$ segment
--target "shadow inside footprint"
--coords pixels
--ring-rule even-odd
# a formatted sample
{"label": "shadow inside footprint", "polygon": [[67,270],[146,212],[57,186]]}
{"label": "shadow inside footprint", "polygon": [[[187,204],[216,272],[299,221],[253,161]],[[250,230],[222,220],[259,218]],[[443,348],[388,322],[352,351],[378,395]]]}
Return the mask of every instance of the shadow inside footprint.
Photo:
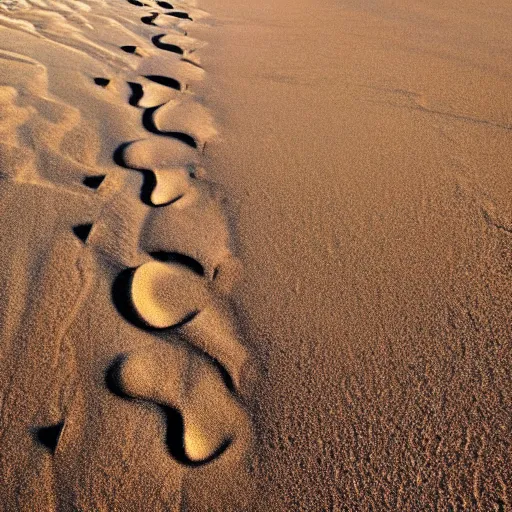
{"label": "shadow inside footprint", "polygon": [[[173,458],[181,464],[190,467],[199,467],[209,463],[221,456],[232,443],[232,439],[228,438],[208,457],[198,461],[190,459],[187,455],[185,445],[185,429],[183,417],[180,411],[176,408],[156,402],[148,398],[147,402],[154,403],[164,415],[166,426],[166,434],[165,439],[168,451]],[[113,362],[107,370],[105,374],[105,383],[108,390],[117,396],[123,399],[133,401],[147,401],[140,398],[134,398],[126,394],[123,389],[121,374],[123,366],[127,359],[125,355],[119,355]]]}
{"label": "shadow inside footprint", "polygon": [[102,87],[106,87],[109,85],[110,81],[110,80],[105,78],[97,77],[98,78],[94,78],[94,80],[95,84]]}
{"label": "shadow inside footprint", "polygon": [[182,132],[168,132],[159,130],[156,126],[154,122],[153,117],[155,113],[162,105],[157,105],[159,106],[149,108],[144,111],[142,118],[142,122],[145,129],[151,133],[166,136],[180,141],[186,144],[195,149],[198,147],[196,140],[191,136]]}
{"label": "shadow inside footprint", "polygon": [[180,91],[181,91],[181,85],[179,81],[173,78],[168,77],[160,75],[145,75],[145,78],[158,84],[167,87]]}
{"label": "shadow inside footprint", "polygon": [[[128,146],[132,145],[132,142],[127,142],[120,145],[115,151],[113,155],[113,160],[115,164],[121,167],[139,172],[143,175],[143,183],[141,188],[140,197],[141,201],[148,206],[156,207],[151,200],[152,194],[157,184],[157,181],[154,172],[148,169],[134,169],[128,166],[124,158],[124,152]],[[158,205],[162,207],[167,205]]]}
{"label": "shadow inside footprint", "polygon": [[128,268],[121,272],[114,281],[112,288],[112,301],[119,314],[132,325],[148,332],[160,332],[165,330],[176,329],[190,322],[198,313],[198,311],[194,311],[187,315],[174,325],[164,328],[152,327],[142,320],[136,310],[131,300],[131,287],[136,268]]}
{"label": "shadow inside footprint", "polygon": [[183,49],[176,45],[163,42],[160,40],[167,34],[161,34],[156,36],[152,37],[152,43],[158,48],[164,50],[181,55],[185,54],[184,53]]}
{"label": "shadow inside footprint", "polygon": [[[128,268],[121,272],[114,281],[112,288],[112,301],[117,310],[120,315],[133,325],[142,329],[149,330],[145,323],[141,321],[130,299],[131,291],[131,285],[133,280],[133,276],[135,272],[136,268]],[[123,361],[118,361],[119,365]]]}
{"label": "shadow inside footprint", "polygon": [[62,430],[64,426],[64,422],[60,422],[60,423],[53,425],[42,427],[37,428],[33,430],[33,435],[35,440],[46,448],[51,452],[54,453],[56,449]]}
{"label": "shadow inside footprint", "polygon": [[175,7],[169,3],[165,1],[156,1],[157,5],[163,8],[168,9],[172,9]]}
{"label": "shadow inside footprint", "polygon": [[138,107],[139,102],[143,98],[144,94],[143,88],[141,84],[134,82],[127,82],[127,83],[131,90],[131,94],[129,100],[129,104],[132,106]]}
{"label": "shadow inside footprint", "polygon": [[228,438],[208,457],[199,461],[192,460],[187,456],[185,446],[185,433],[183,416],[177,409],[159,405],[166,417],[167,430],[166,441],[167,446],[172,457],[181,464],[191,467],[199,467],[209,463],[221,456],[232,443],[232,439]]}
{"label": "shadow inside footprint", "polygon": [[120,49],[127,53],[131,54],[135,54],[135,53],[137,50],[137,46],[131,45],[123,45],[125,46],[121,46]]}
{"label": "shadow inside footprint", "polygon": [[184,12],[172,12],[170,13],[166,13],[167,16],[170,16],[175,17],[180,19],[184,19],[188,20],[193,21],[189,14]]}
{"label": "shadow inside footprint", "polygon": [[131,291],[133,279],[136,268],[129,268],[120,272],[113,284],[111,293],[112,301],[117,311],[123,318],[136,327],[148,332],[160,332],[169,330],[178,329],[193,320],[200,312],[196,310],[189,313],[174,324],[163,328],[150,326],[141,318],[133,304],[131,298]]}
{"label": "shadow inside footprint", "polygon": [[184,254],[179,253],[175,252],[155,251],[150,253],[150,256],[159,261],[184,266],[200,276],[204,276],[205,274],[203,266],[199,262],[193,258]]}
{"label": "shadow inside footprint", "polygon": [[144,6],[144,4],[138,0],[127,0],[129,3],[135,6],[139,6],[140,7]]}

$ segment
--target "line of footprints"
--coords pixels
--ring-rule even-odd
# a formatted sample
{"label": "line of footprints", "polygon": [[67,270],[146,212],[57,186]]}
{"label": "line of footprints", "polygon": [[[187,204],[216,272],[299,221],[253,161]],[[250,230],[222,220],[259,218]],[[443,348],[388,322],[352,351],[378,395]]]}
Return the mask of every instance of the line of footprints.
{"label": "line of footprints", "polygon": [[[142,111],[142,124],[151,137],[122,144],[113,155],[114,162],[124,169],[141,173],[143,177],[142,189],[130,194],[117,194],[101,211],[94,223],[74,226],[74,233],[82,242],[108,256],[122,268],[113,285],[112,298],[118,312],[133,325],[155,336],[156,342],[116,358],[106,373],[107,388],[122,399],[151,402],[161,408],[167,419],[166,445],[175,460],[187,466],[202,466],[217,459],[237,443],[243,448],[250,438],[250,422],[239,397],[241,374],[248,357],[247,351],[240,342],[227,304],[229,291],[237,273],[238,265],[230,250],[229,230],[221,208],[221,199],[214,185],[205,180],[201,162],[202,146],[213,129],[207,111],[193,101],[180,82],[173,78],[149,73],[139,76],[145,87],[137,82],[127,82],[132,92],[128,103]],[[152,42],[158,49],[172,52],[193,69],[201,67],[187,58],[188,51],[173,43],[166,42],[166,34],[153,36]],[[39,429],[38,439],[52,449],[56,448],[62,425]],[[166,15],[189,22],[193,18],[164,1],[157,1],[159,7],[170,10]],[[194,135],[170,127],[181,117],[191,119]],[[91,189],[99,189],[107,176],[93,175],[85,178],[82,183]],[[110,79],[97,77],[93,80],[98,86],[108,88]],[[159,13],[153,12],[141,21],[152,26]],[[140,50],[135,46],[123,46],[121,50],[135,54]],[[137,0],[128,0],[132,5],[152,7]],[[159,93],[151,94],[151,84],[157,84]],[[186,113],[180,116],[179,106],[186,103]],[[186,32],[182,32],[177,38],[186,38]]]}

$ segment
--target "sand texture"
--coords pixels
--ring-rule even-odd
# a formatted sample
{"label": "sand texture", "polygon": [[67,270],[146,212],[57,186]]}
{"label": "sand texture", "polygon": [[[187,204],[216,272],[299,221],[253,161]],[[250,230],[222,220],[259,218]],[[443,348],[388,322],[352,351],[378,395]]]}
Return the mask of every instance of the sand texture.
{"label": "sand texture", "polygon": [[49,512],[228,511],[512,511],[512,5],[510,1],[366,0],[206,0],[171,2],[156,0],[0,0],[0,510]]}
{"label": "sand texture", "polygon": [[0,481],[3,510],[37,511],[238,510],[249,509],[252,426],[241,381],[251,361],[233,317],[231,291],[240,274],[221,187],[209,180],[203,157],[205,143],[216,134],[213,116],[193,87],[206,75],[197,52],[204,43],[187,35],[187,27],[208,17],[195,6],[162,2],[51,2],[7,3],[0,13],[0,83],[1,263],[1,364]]}

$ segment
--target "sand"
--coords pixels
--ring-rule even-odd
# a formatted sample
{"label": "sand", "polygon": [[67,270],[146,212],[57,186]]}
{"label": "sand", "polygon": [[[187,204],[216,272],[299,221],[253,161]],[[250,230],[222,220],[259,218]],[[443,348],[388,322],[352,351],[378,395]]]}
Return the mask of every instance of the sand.
{"label": "sand", "polygon": [[223,511],[460,510],[505,511],[511,509],[511,388],[512,94],[512,8],[508,2],[304,0],[197,0],[197,4],[146,0],[13,0],[0,2],[0,392],[0,492],[3,510],[44,511]]}

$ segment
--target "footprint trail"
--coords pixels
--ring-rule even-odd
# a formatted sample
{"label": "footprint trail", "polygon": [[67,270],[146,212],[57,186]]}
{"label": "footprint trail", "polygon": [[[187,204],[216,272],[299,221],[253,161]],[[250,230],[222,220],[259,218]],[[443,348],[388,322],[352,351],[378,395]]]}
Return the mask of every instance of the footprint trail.
{"label": "footprint trail", "polygon": [[[63,2],[60,16],[48,16],[46,11],[21,11],[20,31],[33,48],[31,31],[41,35],[36,41],[48,54],[63,46],[56,27],[63,19],[77,27],[69,59],[91,50],[88,73],[69,67],[69,90],[54,91],[47,71],[58,59],[43,64],[7,51],[4,58],[13,63],[12,86],[0,85],[0,180],[6,189],[16,187],[31,200],[42,219],[60,209],[47,237],[37,228],[25,235],[33,246],[41,245],[41,256],[31,264],[48,270],[30,289],[40,294],[38,319],[21,338],[28,348],[31,335],[39,342],[41,330],[59,343],[43,354],[43,344],[35,343],[28,356],[42,365],[30,378],[43,390],[33,405],[36,414],[18,420],[20,427],[0,434],[0,438],[25,436],[57,490],[43,491],[54,500],[43,509],[127,510],[122,492],[111,492],[110,472],[115,473],[109,453],[126,463],[139,448],[145,453],[159,453],[157,469],[174,475],[161,485],[181,487],[196,488],[203,477],[229,485],[240,473],[252,441],[252,426],[243,391],[244,376],[253,361],[237,327],[238,323],[229,300],[242,268],[233,250],[232,233],[223,208],[226,197],[220,187],[209,179],[204,147],[216,133],[215,122],[204,101],[194,94],[194,83],[205,78],[198,51],[204,44],[188,36],[183,27],[198,22],[207,15],[195,7],[161,1],[128,0],[119,20],[95,13],[96,3],[71,16]],[[88,41],[86,27],[100,20],[105,21],[105,42]],[[59,307],[56,326],[46,327],[51,318],[40,318],[43,304]],[[132,465],[129,470],[146,482],[153,477],[150,471]],[[123,17],[132,14],[142,36],[129,31]],[[73,102],[83,94],[91,95],[91,112]],[[4,403],[22,403],[16,391],[8,391]],[[40,466],[20,463],[20,468],[33,466],[34,480],[43,472]],[[88,487],[102,490],[90,498],[80,491]],[[2,475],[9,481],[16,481],[21,472]],[[150,510],[178,509],[168,504]],[[22,315],[29,316],[35,306],[28,306]],[[30,383],[22,382],[19,389],[30,388]],[[15,327],[0,325],[4,332]],[[95,470],[87,472],[91,459]],[[17,363],[20,375],[24,362]]]}

